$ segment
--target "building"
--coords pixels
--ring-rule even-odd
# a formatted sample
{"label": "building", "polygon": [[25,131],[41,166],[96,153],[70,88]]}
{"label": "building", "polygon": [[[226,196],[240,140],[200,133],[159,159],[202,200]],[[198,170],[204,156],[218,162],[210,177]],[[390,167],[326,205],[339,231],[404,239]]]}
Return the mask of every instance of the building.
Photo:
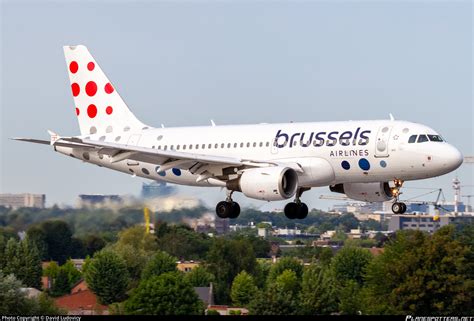
{"label": "building", "polygon": [[198,296],[201,301],[203,301],[206,306],[209,306],[214,304],[214,297],[213,288],[213,284],[211,283],[209,287],[194,287],[194,289]]}
{"label": "building", "polygon": [[99,315],[108,314],[108,307],[100,304],[98,301],[97,296],[88,288],[86,282],[83,280],[79,280],[73,287],[70,294],[59,297],[55,299],[55,303],[58,307],[66,310],[69,315]]}
{"label": "building", "polygon": [[216,217],[214,222],[214,226],[217,234],[225,234],[229,232],[229,218],[223,219]]}
{"label": "building", "polygon": [[122,196],[116,195],[93,194],[82,194],[78,196],[78,201],[77,206],[81,208],[82,207],[98,207],[105,206],[113,204],[119,204],[123,202]]}
{"label": "building", "polygon": [[189,272],[200,265],[200,263],[192,260],[190,261],[178,261],[177,264],[177,268],[178,270],[186,273]]}
{"label": "building", "polygon": [[14,209],[23,207],[38,208],[45,208],[45,201],[46,197],[45,194],[38,194],[22,193],[20,194],[0,194],[0,206],[9,207],[14,208]]}
{"label": "building", "polygon": [[394,231],[408,229],[415,229],[425,231],[431,233],[443,226],[450,224],[463,223],[463,222],[467,223],[474,222],[474,215],[452,215],[454,214],[440,216],[424,215],[416,215],[404,214],[402,215],[393,215],[390,221],[389,226],[389,230]]}
{"label": "building", "polygon": [[165,182],[159,181],[161,182],[154,181],[150,183],[143,183],[142,186],[141,193],[141,197],[146,199],[167,196],[175,192],[176,187],[168,186]]}

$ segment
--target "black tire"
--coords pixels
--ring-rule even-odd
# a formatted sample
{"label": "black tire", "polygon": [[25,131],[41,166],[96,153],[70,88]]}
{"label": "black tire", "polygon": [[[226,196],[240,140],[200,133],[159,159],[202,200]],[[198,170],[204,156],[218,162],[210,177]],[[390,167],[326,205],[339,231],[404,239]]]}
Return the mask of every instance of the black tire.
{"label": "black tire", "polygon": [[216,206],[216,215],[220,218],[228,218],[231,212],[231,203],[224,201],[220,201]]}
{"label": "black tire", "polygon": [[401,207],[401,211],[400,214],[404,214],[407,210],[407,207],[405,203],[400,203],[402,208]]}
{"label": "black tire", "polygon": [[284,209],[285,216],[289,219],[295,219],[297,216],[299,206],[295,202],[291,202],[287,204]]}
{"label": "black tire", "polygon": [[232,202],[230,208],[230,213],[229,218],[234,219],[238,217],[240,213],[240,205],[236,202]]}
{"label": "black tire", "polygon": [[308,206],[304,203],[300,203],[298,207],[297,214],[296,218],[299,219],[303,219],[307,217],[309,210],[308,211]]}
{"label": "black tire", "polygon": [[402,207],[402,203],[396,202],[392,204],[392,210],[394,214],[401,214]]}

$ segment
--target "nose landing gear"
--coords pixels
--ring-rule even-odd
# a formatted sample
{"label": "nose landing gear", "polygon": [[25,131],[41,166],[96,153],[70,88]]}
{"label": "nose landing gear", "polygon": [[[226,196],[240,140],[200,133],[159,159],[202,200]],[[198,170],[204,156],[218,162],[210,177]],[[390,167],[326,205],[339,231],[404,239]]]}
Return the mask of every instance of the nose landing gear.
{"label": "nose landing gear", "polygon": [[308,213],[308,207],[305,203],[301,202],[300,198],[303,192],[309,190],[309,188],[299,188],[296,193],[295,200],[294,202],[291,202],[286,205],[284,209],[285,216],[290,219],[303,219],[307,217]]}
{"label": "nose landing gear", "polygon": [[407,208],[406,204],[402,202],[399,202],[399,197],[401,193],[400,190],[403,184],[403,181],[399,179],[395,179],[394,182],[395,187],[391,188],[392,195],[395,197],[395,201],[392,205],[392,210],[394,214],[402,214],[406,212]]}
{"label": "nose landing gear", "polygon": [[225,201],[222,201],[217,204],[216,209],[216,215],[220,218],[231,218],[233,219],[238,217],[240,213],[240,205],[236,202],[233,201],[231,196],[232,196],[233,191],[227,190],[227,197]]}

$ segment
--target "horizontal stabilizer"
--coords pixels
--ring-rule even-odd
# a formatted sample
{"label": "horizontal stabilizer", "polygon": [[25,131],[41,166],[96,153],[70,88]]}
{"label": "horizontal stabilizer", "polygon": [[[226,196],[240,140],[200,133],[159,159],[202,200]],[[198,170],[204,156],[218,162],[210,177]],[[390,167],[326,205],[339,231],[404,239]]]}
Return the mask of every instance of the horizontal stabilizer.
{"label": "horizontal stabilizer", "polygon": [[10,139],[14,140],[28,142],[40,144],[50,145],[50,141],[44,140],[35,139],[29,138],[23,138],[15,137]]}

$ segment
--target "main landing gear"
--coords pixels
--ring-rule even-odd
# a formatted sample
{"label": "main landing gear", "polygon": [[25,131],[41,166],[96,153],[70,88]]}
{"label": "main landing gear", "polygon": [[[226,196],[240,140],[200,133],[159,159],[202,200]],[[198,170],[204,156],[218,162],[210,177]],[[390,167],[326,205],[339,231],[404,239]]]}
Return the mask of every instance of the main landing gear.
{"label": "main landing gear", "polygon": [[402,202],[399,202],[399,195],[401,194],[400,189],[403,185],[403,181],[395,178],[394,183],[395,187],[391,188],[392,194],[395,198],[395,202],[392,205],[392,210],[394,214],[402,214],[406,212],[407,208],[406,204]]}
{"label": "main landing gear", "polygon": [[297,190],[296,194],[295,201],[287,204],[284,209],[285,216],[289,219],[303,219],[307,217],[308,213],[308,208],[306,204],[302,202],[301,202],[300,198],[303,192],[309,190],[309,188],[301,188]]}
{"label": "main landing gear", "polygon": [[227,197],[225,201],[222,201],[217,204],[216,209],[216,213],[219,218],[231,218],[233,219],[238,217],[240,213],[240,205],[236,202],[233,201],[231,196],[232,196],[233,191],[228,190],[227,193]]}

